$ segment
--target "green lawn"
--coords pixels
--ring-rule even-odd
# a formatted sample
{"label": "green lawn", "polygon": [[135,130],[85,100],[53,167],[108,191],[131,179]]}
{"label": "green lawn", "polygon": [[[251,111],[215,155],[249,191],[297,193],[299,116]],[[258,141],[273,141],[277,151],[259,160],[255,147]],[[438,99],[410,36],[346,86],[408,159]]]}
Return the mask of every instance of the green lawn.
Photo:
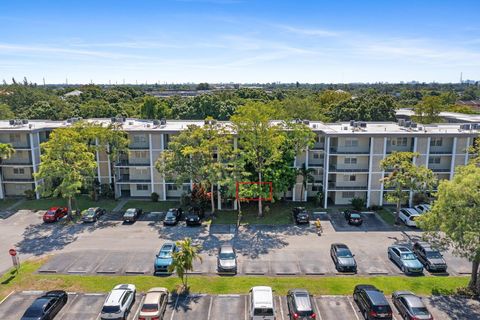
{"label": "green lawn", "polygon": [[375,212],[387,223],[391,225],[394,225],[395,223],[395,219],[394,214],[388,209],[384,208]]}
{"label": "green lawn", "polygon": [[[350,295],[355,284],[372,284],[384,291],[387,295],[396,290],[409,290],[421,295],[442,294],[453,294],[457,288],[467,286],[469,277],[407,277],[403,276],[381,277],[342,276],[330,277],[265,277],[243,276],[236,277],[204,276],[190,276],[189,281],[191,292],[213,294],[246,294],[252,286],[265,285],[271,286],[275,290],[276,294],[285,295],[290,288],[306,288],[314,295]],[[119,283],[134,283],[140,292],[144,292],[152,287],[163,286],[173,291],[181,283],[177,277],[132,276],[93,276],[71,275],[41,275],[33,272],[46,260],[42,261],[24,262],[18,275],[13,271],[6,274],[0,278],[0,300],[13,290],[41,290],[62,289],[67,291],[84,292],[106,292]]]}
{"label": "green lawn", "polygon": [[[41,210],[45,210],[53,206],[66,206],[68,202],[64,199],[56,198],[43,198],[36,200],[27,200],[20,205],[17,209]],[[77,199],[78,208],[81,210],[91,207],[102,207],[110,211],[116,206],[118,202],[114,200],[108,200],[102,199],[98,201],[93,201],[87,196],[79,196]],[[76,209],[75,202],[72,209]]]}
{"label": "green lawn", "polygon": [[7,199],[0,200],[0,210],[4,210],[11,206],[17,202],[21,200],[22,199],[9,198]]}
{"label": "green lawn", "polygon": [[148,199],[144,199],[146,200],[131,200],[126,203],[123,207],[122,209],[125,210],[129,208],[140,208],[147,212],[162,211],[166,211],[171,208],[180,206],[180,203],[177,201],[163,201],[153,202]]}

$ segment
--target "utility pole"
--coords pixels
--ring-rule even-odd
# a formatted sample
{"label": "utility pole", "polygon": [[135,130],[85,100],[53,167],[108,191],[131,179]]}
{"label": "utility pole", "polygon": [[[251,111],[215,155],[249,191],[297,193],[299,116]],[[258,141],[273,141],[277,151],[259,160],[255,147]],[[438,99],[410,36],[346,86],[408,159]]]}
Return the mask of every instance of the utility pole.
{"label": "utility pole", "polygon": [[46,86],[45,77],[43,77],[43,86],[45,87]]}

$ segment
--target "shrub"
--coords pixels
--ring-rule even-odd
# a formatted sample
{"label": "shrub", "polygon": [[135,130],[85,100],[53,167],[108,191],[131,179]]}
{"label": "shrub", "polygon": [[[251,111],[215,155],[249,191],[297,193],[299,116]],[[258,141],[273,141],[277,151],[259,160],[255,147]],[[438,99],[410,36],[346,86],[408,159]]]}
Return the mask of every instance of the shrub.
{"label": "shrub", "polygon": [[36,198],[36,194],[34,190],[28,189],[30,190],[25,190],[24,193],[27,199],[30,200],[34,200]]}
{"label": "shrub", "polygon": [[352,197],[351,203],[352,207],[356,210],[360,211],[361,210],[365,207],[365,200],[363,198],[355,197],[353,199]]}
{"label": "shrub", "polygon": [[153,192],[150,197],[151,197],[152,202],[158,202],[159,198],[159,194],[155,192]]}

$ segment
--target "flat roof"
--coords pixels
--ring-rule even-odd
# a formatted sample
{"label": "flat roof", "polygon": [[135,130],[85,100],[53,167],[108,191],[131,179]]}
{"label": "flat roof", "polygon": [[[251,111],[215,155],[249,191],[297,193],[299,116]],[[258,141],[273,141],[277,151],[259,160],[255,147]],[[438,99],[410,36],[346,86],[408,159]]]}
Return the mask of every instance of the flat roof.
{"label": "flat roof", "polygon": [[[438,134],[473,135],[478,135],[480,130],[460,130],[460,123],[446,123],[425,125],[419,124],[417,128],[413,129],[403,127],[394,122],[366,122],[366,127],[362,128],[355,128],[351,127],[349,122],[326,123],[318,121],[309,121],[308,126],[315,132],[330,135],[409,135]],[[127,118],[122,124],[123,131],[132,132],[178,132],[184,130],[190,125],[205,126],[204,120],[166,120],[166,124],[162,125],[154,124],[153,120]],[[35,120],[28,120],[28,124],[14,125],[10,125],[8,120],[0,120],[0,131],[16,132],[14,131],[25,132],[48,130],[52,130],[56,128],[67,127],[72,124],[65,121]],[[97,123],[106,126],[112,123],[110,118],[85,119],[90,123]],[[229,129],[231,122],[227,121],[218,121],[218,123]],[[282,121],[276,120],[271,120],[274,125]],[[479,122],[480,124],[480,116],[477,116]]]}

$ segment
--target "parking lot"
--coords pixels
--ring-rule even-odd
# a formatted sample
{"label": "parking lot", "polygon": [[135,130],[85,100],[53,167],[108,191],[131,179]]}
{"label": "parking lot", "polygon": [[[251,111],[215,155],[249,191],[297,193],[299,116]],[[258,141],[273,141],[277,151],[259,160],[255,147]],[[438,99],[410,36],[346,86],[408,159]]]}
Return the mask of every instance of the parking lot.
{"label": "parking lot", "polygon": [[350,225],[346,220],[343,213],[339,211],[328,212],[328,217],[336,232],[353,231],[392,231],[402,229],[407,229],[402,226],[398,226],[394,227],[388,224],[384,221],[374,212],[362,212],[361,215],[363,222],[360,226]]}
{"label": "parking lot", "polygon": [[[249,306],[247,296],[235,294],[229,295],[213,295],[193,294],[188,296],[171,296],[163,319],[170,320],[176,319],[181,320],[239,320],[248,319]],[[480,303],[477,301],[454,297],[429,297],[423,299],[436,320],[444,320],[451,319],[455,320],[466,319],[473,320],[480,319]],[[99,319],[101,308],[107,295],[102,293],[70,293],[68,303],[55,318],[59,320],[95,320]],[[326,320],[356,320],[363,319],[351,296],[315,296],[313,302],[319,319]],[[19,292],[8,297],[0,306],[0,320],[18,320],[36,297],[40,296],[42,292]],[[275,296],[276,319],[288,320],[288,310],[285,296]],[[128,319],[134,319],[138,313],[144,294],[138,294],[134,305],[131,310]],[[399,320],[401,319],[390,299],[394,312],[394,319]]]}

